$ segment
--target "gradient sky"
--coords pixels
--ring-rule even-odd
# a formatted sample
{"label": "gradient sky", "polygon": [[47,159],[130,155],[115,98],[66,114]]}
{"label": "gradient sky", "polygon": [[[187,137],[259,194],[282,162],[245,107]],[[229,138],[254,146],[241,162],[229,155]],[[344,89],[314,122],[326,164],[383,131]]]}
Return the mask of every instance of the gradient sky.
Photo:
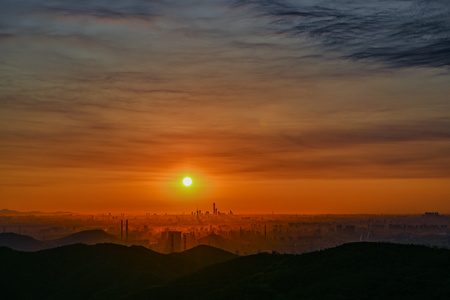
{"label": "gradient sky", "polygon": [[[198,207],[206,211],[214,201],[220,210],[238,213],[257,212],[317,213],[422,213],[426,211],[450,212],[450,7],[447,0],[337,0],[269,1],[185,0],[181,1],[149,0],[1,0],[0,5],[0,207],[23,210],[112,211],[189,213]],[[195,182],[189,189],[180,185],[184,176],[191,176]]]}

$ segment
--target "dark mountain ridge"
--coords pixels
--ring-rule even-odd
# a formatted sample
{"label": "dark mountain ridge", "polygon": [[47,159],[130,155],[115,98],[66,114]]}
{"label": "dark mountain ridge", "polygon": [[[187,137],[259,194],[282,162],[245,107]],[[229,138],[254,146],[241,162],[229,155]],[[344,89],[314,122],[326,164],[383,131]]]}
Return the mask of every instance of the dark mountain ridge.
{"label": "dark mountain ridge", "polygon": [[103,243],[120,243],[120,240],[114,236],[107,233],[102,230],[88,230],[79,232],[60,238],[52,240],[44,241],[37,240],[31,237],[14,233],[0,233],[0,246],[8,247],[15,250],[24,251],[34,251],[53,248],[68,245],[80,243],[92,245],[92,244]]}
{"label": "dark mountain ridge", "polygon": [[24,212],[15,210],[5,209],[1,209],[0,211],[0,215],[14,216],[17,215],[46,215],[65,214],[70,214],[70,212],[59,211],[51,212],[32,211]]}
{"label": "dark mountain ridge", "polygon": [[53,245],[57,247],[60,246],[69,245],[79,243],[87,244],[89,245],[101,243],[120,243],[120,239],[116,238],[114,235],[109,234],[102,230],[95,229],[93,230],[88,230],[82,231],[57,239],[47,242],[47,245]]}
{"label": "dark mountain ridge", "polygon": [[242,257],[208,246],[199,246],[184,252],[164,255],[142,247],[110,244],[85,245],[79,244],[32,252],[15,251],[4,247],[0,248],[0,261],[2,268],[0,279],[2,294],[11,299],[104,299],[108,298],[149,299],[380,299],[450,299],[450,251],[445,249],[434,249],[421,246],[361,242],[348,244],[327,250],[298,255],[261,254]]}
{"label": "dark mountain ridge", "polygon": [[179,278],[163,286],[153,287],[136,293],[132,299],[142,299],[152,297],[168,299],[178,299],[182,297],[186,299],[450,299],[450,251],[445,249],[434,249],[423,246],[382,243],[369,243],[363,242],[346,244],[330,249],[298,255],[263,254],[247,256],[207,267],[183,278]]}
{"label": "dark mountain ridge", "polygon": [[15,250],[24,251],[35,251],[43,249],[43,242],[35,239],[31,237],[14,233],[7,232],[5,233],[0,233],[0,247],[7,247]]}
{"label": "dark mountain ridge", "polygon": [[[172,279],[187,275],[208,265],[217,263],[236,258],[236,256],[225,251],[207,246],[201,246],[186,253],[162,254],[140,246],[127,246],[112,244],[99,244],[95,245],[76,244],[32,252],[21,252],[4,247],[0,247],[0,261],[3,271],[0,275],[2,294],[17,299],[50,299],[71,298],[75,299],[86,298],[115,298],[124,296],[132,291],[140,290],[145,287],[163,284]],[[194,259],[205,255],[206,260]]]}

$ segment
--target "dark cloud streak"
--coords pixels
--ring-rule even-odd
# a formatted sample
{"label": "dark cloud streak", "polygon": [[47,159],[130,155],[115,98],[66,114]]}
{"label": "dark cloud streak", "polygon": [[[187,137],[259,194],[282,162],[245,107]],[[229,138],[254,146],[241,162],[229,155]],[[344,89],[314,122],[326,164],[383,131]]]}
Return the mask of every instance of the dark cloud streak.
{"label": "dark cloud streak", "polygon": [[258,8],[264,15],[272,18],[271,29],[278,34],[286,35],[292,38],[304,38],[317,45],[327,51],[333,51],[338,57],[365,62],[380,62],[396,67],[450,67],[450,7],[446,1],[400,1],[396,0],[386,1],[302,1],[298,2],[284,1],[247,1],[243,0],[236,3]]}
{"label": "dark cloud streak", "polygon": [[[263,1],[110,1],[36,1],[0,1],[0,49],[2,56],[0,95],[1,114],[7,125],[0,130],[0,161],[4,167],[55,169],[71,168],[129,172],[159,174],[185,160],[191,160],[192,164],[218,174],[246,174],[259,178],[275,173],[277,178],[394,177],[433,177],[450,176],[449,154],[450,124],[443,85],[431,75],[421,73],[411,82],[396,80],[408,72],[392,74],[393,85],[380,79],[382,74],[366,72],[360,67],[382,64],[381,70],[409,67],[433,67],[447,68],[450,64],[450,8],[442,1]],[[428,100],[432,87],[411,90],[423,78],[435,85],[440,96]],[[438,104],[443,108],[436,114]]]}
{"label": "dark cloud streak", "polygon": [[[132,128],[123,128],[122,125],[101,122],[91,123],[82,128],[78,127],[66,128],[64,130],[16,132],[2,135],[2,140],[16,150],[12,152],[3,147],[5,155],[2,159],[2,164],[16,166],[116,170],[143,172],[157,172],[170,168],[182,158],[187,157],[198,166],[216,165],[208,171],[217,174],[249,174],[253,177],[263,177],[270,173],[276,173],[278,179],[311,177],[334,178],[351,178],[361,176],[368,178],[397,177],[442,177],[449,176],[450,165],[450,146],[448,142],[450,135],[449,119],[440,119],[432,121],[421,121],[409,126],[398,124],[369,126],[349,129],[326,128],[319,130],[288,134],[280,132],[269,134],[215,130],[190,131],[181,129],[165,133],[149,129],[145,131],[136,131],[131,135]],[[54,145],[49,148],[42,145]]]}

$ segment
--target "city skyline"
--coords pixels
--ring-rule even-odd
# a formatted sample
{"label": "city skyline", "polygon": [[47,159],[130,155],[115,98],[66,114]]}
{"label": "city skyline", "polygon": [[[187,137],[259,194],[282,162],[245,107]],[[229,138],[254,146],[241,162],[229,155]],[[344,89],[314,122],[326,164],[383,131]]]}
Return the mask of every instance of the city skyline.
{"label": "city skyline", "polygon": [[[302,1],[188,0],[181,3],[165,0],[102,1],[69,3],[65,1],[23,0],[0,2],[0,207],[24,211],[120,212],[187,213],[214,203],[226,212],[246,213],[337,214],[421,214],[428,210],[450,214],[450,47],[450,9],[445,1]],[[192,186],[182,185],[185,177],[192,178]]]}
{"label": "city skyline", "polygon": [[[35,251],[79,243],[91,244],[108,243],[127,245],[138,245],[162,253],[170,253],[184,251],[200,245],[208,245],[240,255],[247,255],[274,251],[280,253],[299,254],[334,247],[345,243],[362,242],[382,242],[423,245],[449,249],[450,241],[448,235],[449,215],[443,215],[436,212],[427,212],[423,214],[407,215],[371,214],[363,215],[298,215],[294,214],[236,215],[231,212],[216,214],[199,210],[195,212],[177,215],[148,213],[136,215],[122,213],[90,214],[21,212],[0,210],[0,245],[21,251]],[[216,205],[212,204],[213,212]]]}

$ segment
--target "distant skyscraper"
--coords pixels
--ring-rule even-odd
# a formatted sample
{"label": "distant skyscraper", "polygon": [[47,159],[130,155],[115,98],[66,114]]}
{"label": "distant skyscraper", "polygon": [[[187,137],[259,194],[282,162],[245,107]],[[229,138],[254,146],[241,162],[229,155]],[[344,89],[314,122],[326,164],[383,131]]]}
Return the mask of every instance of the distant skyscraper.
{"label": "distant skyscraper", "polygon": [[213,203],[213,215],[217,214],[216,213],[215,203]]}
{"label": "distant skyscraper", "polygon": [[181,231],[169,231],[168,234],[167,247],[170,253],[177,252],[179,252],[181,249]]}
{"label": "distant skyscraper", "polygon": [[126,241],[128,241],[128,220],[126,220]]}
{"label": "distant skyscraper", "polygon": [[121,220],[121,240],[123,240],[123,220]]}

